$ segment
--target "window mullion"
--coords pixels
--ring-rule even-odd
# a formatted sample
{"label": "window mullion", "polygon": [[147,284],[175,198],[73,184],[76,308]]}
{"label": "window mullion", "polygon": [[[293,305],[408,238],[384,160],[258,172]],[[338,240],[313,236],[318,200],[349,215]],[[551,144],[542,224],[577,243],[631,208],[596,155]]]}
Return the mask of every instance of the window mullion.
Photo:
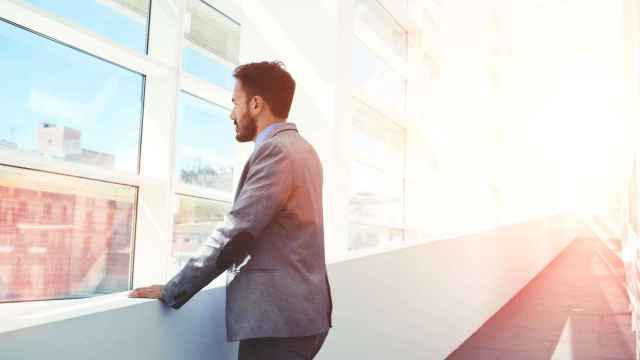
{"label": "window mullion", "polygon": [[140,156],[140,174],[147,180],[140,185],[138,204],[137,234],[136,238],[133,280],[133,287],[143,286],[155,283],[163,283],[166,279],[166,260],[169,255],[172,232],[172,216],[175,209],[172,188],[174,162],[176,122],[177,115],[179,70],[184,5],[186,1],[153,0],[151,6],[149,49],[149,56],[157,61],[164,61],[168,66],[169,72],[158,74],[153,74],[147,77],[145,91],[145,106]]}
{"label": "window mullion", "polygon": [[219,105],[228,109],[232,109],[233,105],[231,101],[232,94],[229,91],[209,83],[183,71],[180,80],[180,85],[181,89],[190,94],[203,99],[209,102]]}

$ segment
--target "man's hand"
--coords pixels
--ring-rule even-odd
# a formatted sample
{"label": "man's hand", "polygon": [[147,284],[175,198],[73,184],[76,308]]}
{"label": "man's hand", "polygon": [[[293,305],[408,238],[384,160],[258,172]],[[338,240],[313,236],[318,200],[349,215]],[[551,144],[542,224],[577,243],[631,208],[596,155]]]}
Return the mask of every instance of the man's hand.
{"label": "man's hand", "polygon": [[162,300],[162,291],[165,285],[151,285],[153,286],[144,287],[135,289],[129,292],[128,296],[131,298],[144,298],[157,299]]}

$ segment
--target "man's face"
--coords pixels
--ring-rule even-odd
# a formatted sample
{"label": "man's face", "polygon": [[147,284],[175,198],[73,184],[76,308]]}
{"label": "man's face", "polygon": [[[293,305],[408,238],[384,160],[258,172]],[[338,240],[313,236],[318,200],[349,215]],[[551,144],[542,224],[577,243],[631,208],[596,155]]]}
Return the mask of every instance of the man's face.
{"label": "man's face", "polygon": [[230,117],[233,121],[236,128],[236,140],[239,142],[248,142],[255,139],[257,131],[257,122],[255,117],[251,114],[250,107],[250,99],[247,98],[247,94],[242,87],[240,81],[236,80],[233,92],[232,101],[234,105],[233,109],[231,112]]}

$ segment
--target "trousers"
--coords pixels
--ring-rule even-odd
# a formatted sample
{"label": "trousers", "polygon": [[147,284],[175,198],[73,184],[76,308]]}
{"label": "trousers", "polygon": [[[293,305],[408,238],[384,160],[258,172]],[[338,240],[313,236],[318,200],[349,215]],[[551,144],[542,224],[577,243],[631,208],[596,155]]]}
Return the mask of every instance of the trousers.
{"label": "trousers", "polygon": [[315,335],[300,337],[291,337],[279,338],[275,337],[248,339],[241,340],[239,345],[238,360],[312,360],[319,351],[329,332],[324,332]]}

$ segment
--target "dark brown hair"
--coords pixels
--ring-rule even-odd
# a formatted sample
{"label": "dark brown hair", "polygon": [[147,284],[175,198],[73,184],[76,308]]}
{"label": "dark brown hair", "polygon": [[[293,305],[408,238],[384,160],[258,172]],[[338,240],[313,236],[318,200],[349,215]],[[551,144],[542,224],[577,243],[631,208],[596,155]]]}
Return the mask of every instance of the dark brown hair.
{"label": "dark brown hair", "polygon": [[238,66],[235,70],[233,76],[241,82],[243,88],[247,94],[248,99],[254,96],[261,96],[269,106],[274,116],[281,118],[288,118],[295,90],[295,81],[290,74],[286,71],[285,66],[282,62],[278,61],[269,62],[263,61],[264,62],[249,63]]}

